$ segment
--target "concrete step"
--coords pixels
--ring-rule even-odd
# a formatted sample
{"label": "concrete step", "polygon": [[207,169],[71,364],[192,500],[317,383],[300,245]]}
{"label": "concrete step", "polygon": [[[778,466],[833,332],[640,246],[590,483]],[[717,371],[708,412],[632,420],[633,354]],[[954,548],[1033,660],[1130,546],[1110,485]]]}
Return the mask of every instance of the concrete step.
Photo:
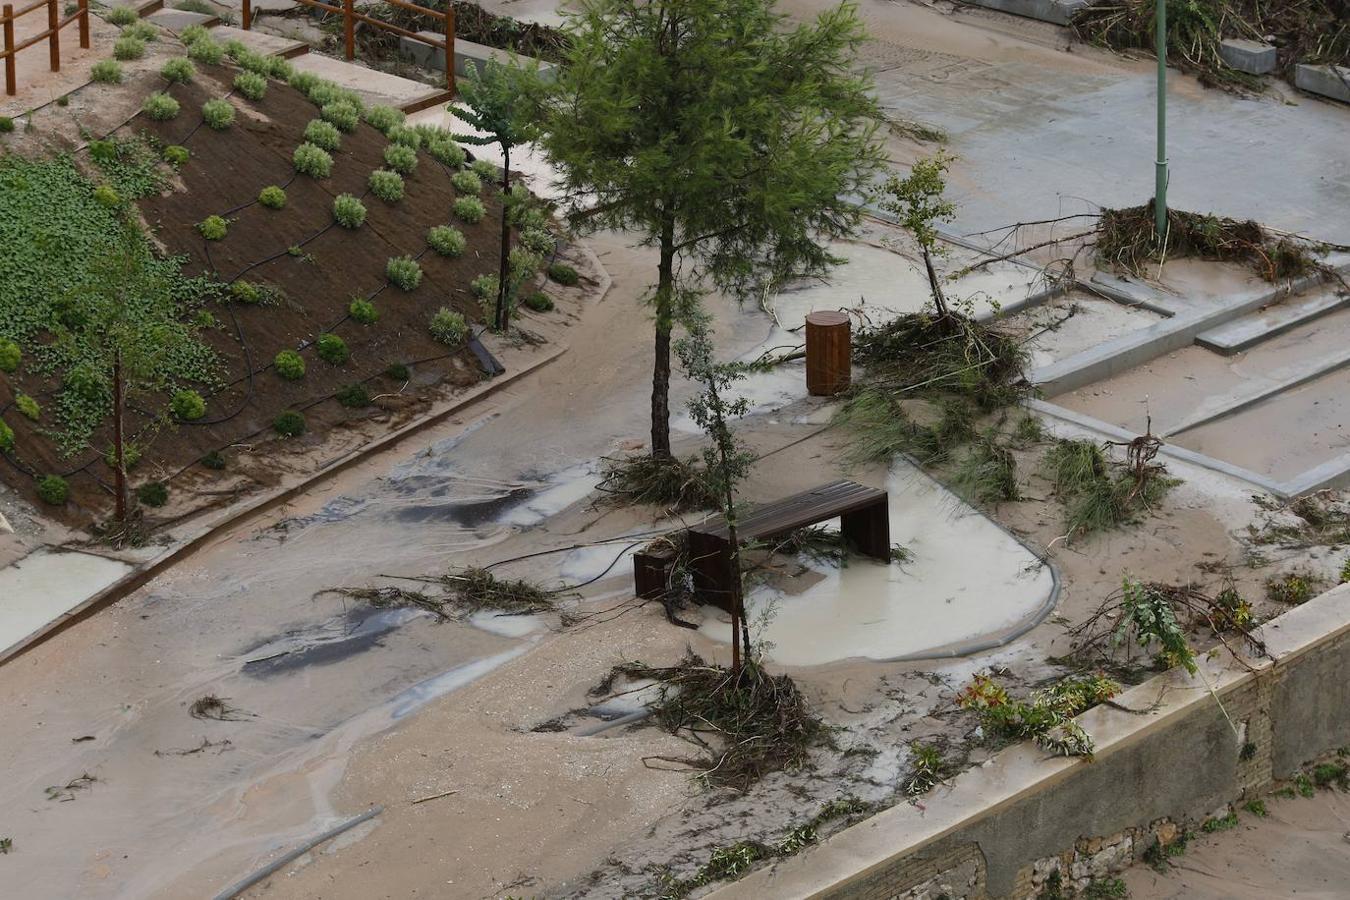
{"label": "concrete step", "polygon": [[236,39],[255,52],[269,56],[277,56],[289,59],[306,56],[311,48],[306,43],[279,37],[256,30],[245,30],[232,26],[220,25],[212,29],[212,36],[221,43]]}
{"label": "concrete step", "polygon": [[1289,299],[1282,303],[1233,320],[1198,335],[1195,342],[1201,346],[1224,355],[1234,354],[1350,304],[1350,292],[1328,289],[1302,297]]}
{"label": "concrete step", "polygon": [[222,20],[215,16],[183,10],[165,8],[154,12],[145,17],[148,21],[169,31],[174,34],[178,34],[185,28],[192,25],[200,25],[208,29],[221,24]]}
{"label": "concrete step", "polygon": [[295,60],[295,69],[312,73],[358,93],[367,104],[392,106],[409,113],[424,110],[447,103],[451,95],[442,87],[430,85],[368,68],[355,63],[315,54],[310,54]]}

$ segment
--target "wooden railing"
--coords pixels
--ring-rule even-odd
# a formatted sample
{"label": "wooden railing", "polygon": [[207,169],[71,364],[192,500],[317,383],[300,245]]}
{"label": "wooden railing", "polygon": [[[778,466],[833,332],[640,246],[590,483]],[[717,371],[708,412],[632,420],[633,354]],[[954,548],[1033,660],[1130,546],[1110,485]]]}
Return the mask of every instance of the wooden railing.
{"label": "wooden railing", "polygon": [[[302,4],[342,16],[346,59],[351,60],[355,58],[355,26],[358,21],[408,38],[444,51],[446,58],[446,88],[452,95],[455,89],[454,74],[454,48],[455,20],[452,0],[447,0],[445,11],[435,10],[403,0],[384,0],[389,4],[409,11],[423,14],[444,24],[444,40],[438,41],[355,10],[353,0],[341,0],[342,6],[333,5],[315,0],[297,0]],[[243,29],[250,30],[252,21],[252,0],[243,0],[241,21]]]}
{"label": "wooden railing", "polygon": [[[13,96],[17,92],[16,56],[18,52],[45,40],[49,42],[50,68],[52,72],[60,72],[60,31],[73,22],[78,22],[80,47],[87,50],[90,46],[89,9],[87,0],[78,0],[76,11],[63,19],[59,17],[58,0],[36,0],[16,11],[12,4],[7,3],[0,7],[0,29],[3,33],[3,48],[0,52],[0,59],[4,60],[6,95]],[[48,28],[16,45],[14,24],[17,19],[46,7]]]}

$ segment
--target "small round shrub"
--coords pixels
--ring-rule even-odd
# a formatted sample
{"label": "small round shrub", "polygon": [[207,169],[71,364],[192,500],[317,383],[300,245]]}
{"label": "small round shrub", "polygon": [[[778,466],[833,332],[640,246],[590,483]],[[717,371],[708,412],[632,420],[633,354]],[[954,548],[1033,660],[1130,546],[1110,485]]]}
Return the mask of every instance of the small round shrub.
{"label": "small round shrub", "polygon": [[462,232],[450,226],[433,226],[427,233],[427,242],[434,251],[443,256],[452,257],[459,257],[466,248],[466,239]]}
{"label": "small round shrub", "polygon": [[12,428],[2,420],[0,420],[0,452],[8,453],[13,451],[15,437]]}
{"label": "small round shrub", "polygon": [[208,37],[209,33],[205,27],[199,24],[193,24],[185,27],[179,31],[178,38],[184,46],[189,46],[202,39]]}
{"label": "small round shrub", "polygon": [[406,118],[404,113],[390,106],[376,105],[366,111],[365,118],[368,124],[380,131],[387,134],[393,127],[402,125]]}
{"label": "small round shrub", "polygon": [[293,381],[301,379],[305,373],[305,363],[300,354],[293,350],[282,350],[275,355],[274,364],[278,374],[284,379]]}
{"label": "small round shrub", "polygon": [[0,133],[11,133],[15,130],[15,126],[13,118],[8,116],[0,116]]}
{"label": "small round shrub", "polygon": [[47,475],[37,481],[37,496],[45,503],[55,506],[60,506],[65,504],[69,496],[69,487],[65,479],[56,475]]}
{"label": "small round shrub", "polygon": [[110,9],[105,17],[106,21],[115,26],[123,27],[138,21],[139,17],[138,13],[130,7],[124,6],[117,6]]}
{"label": "small round shrub", "polygon": [[228,221],[219,215],[211,215],[198,224],[197,228],[204,238],[211,241],[221,240],[228,234]]}
{"label": "small round shrub", "polygon": [[294,74],[294,66],[288,59],[277,56],[263,57],[266,68],[265,74],[270,77],[287,83]]}
{"label": "small round shrub", "polygon": [[388,130],[387,136],[392,143],[410,148],[415,151],[422,147],[422,134],[414,128],[403,125],[396,125]]}
{"label": "small round shrub", "polygon": [[547,270],[547,275],[549,279],[559,284],[566,286],[573,286],[579,283],[579,276],[576,270],[571,266],[561,263],[552,263]]}
{"label": "small round shrub", "polygon": [[250,51],[238,59],[239,65],[247,72],[258,76],[264,79],[264,91],[265,89],[265,80],[272,67],[270,56]]}
{"label": "small round shrub", "polygon": [[320,359],[333,365],[341,365],[349,359],[350,353],[345,341],[339,336],[331,333],[319,334],[316,343],[316,352]]}
{"label": "small round shrub", "polygon": [[[140,462],[142,450],[136,445],[131,443],[124,443],[122,455],[124,467],[128,470],[132,469]],[[104,453],[103,460],[108,467],[115,470],[117,466],[116,449],[115,445],[110,445]]]}
{"label": "small round shrub", "polygon": [[484,274],[474,278],[470,283],[470,291],[477,299],[484,300],[495,298],[499,290],[499,279],[497,274]]}
{"label": "small round shrub", "polygon": [[252,71],[246,71],[238,74],[235,78],[233,84],[235,90],[244,97],[252,101],[261,101],[266,94],[268,83],[265,76]]}
{"label": "small round shrub", "polygon": [[122,66],[116,60],[100,60],[91,67],[91,77],[94,82],[107,84],[117,84],[122,82],[123,78]]}
{"label": "small round shrub", "polygon": [[226,460],[222,453],[218,450],[211,450],[200,459],[200,462],[205,468],[216,471],[223,470],[226,465]]}
{"label": "small round shrub", "polygon": [[34,398],[26,394],[21,393],[15,396],[14,402],[15,408],[23,415],[30,420],[37,421],[41,416],[41,406]]}
{"label": "small round shrub", "polygon": [[214,130],[220,131],[228,129],[233,123],[235,118],[235,108],[228,100],[218,98],[207,101],[202,108],[203,117],[207,126]]}
{"label": "small round shrub", "polygon": [[394,381],[406,382],[410,380],[411,374],[409,367],[401,363],[391,363],[384,372],[384,375]]}
{"label": "small round shrub", "polygon": [[277,210],[284,208],[287,202],[287,198],[284,190],[280,186],[272,185],[263,188],[258,195],[258,200],[259,204],[266,208]]}
{"label": "small round shrub", "polygon": [[492,163],[483,159],[477,159],[471,164],[470,169],[482,179],[490,182],[498,180],[500,176],[500,169]]}
{"label": "small round shrub", "polygon": [[325,79],[319,78],[307,89],[306,94],[309,100],[319,107],[343,101],[343,90],[334,83]]}
{"label": "small round shrub", "polygon": [[315,73],[304,71],[296,71],[287,79],[290,86],[312,100],[309,93],[320,83],[321,79]]}
{"label": "small round shrub", "polygon": [[204,399],[196,390],[182,390],[175,393],[171,401],[171,409],[176,418],[183,421],[195,421],[201,419],[206,413],[206,403]]}
{"label": "small round shrub", "polygon": [[452,168],[457,168],[463,165],[467,157],[466,152],[448,136],[436,138],[426,141],[426,149],[429,154],[443,164]]}
{"label": "small round shrub", "polygon": [[332,173],[333,159],[329,153],[316,145],[309,143],[302,143],[293,153],[293,164],[296,172],[316,178],[326,178]]}
{"label": "small round shrub", "polygon": [[0,372],[11,373],[15,372],[18,368],[22,359],[22,353],[18,344],[11,339],[0,338]]}
{"label": "small round shrub", "polygon": [[326,103],[321,107],[320,114],[322,119],[330,123],[343,132],[352,133],[359,124],[359,113],[355,107],[348,103],[340,101]]}
{"label": "small round shrub", "polygon": [[185,84],[191,82],[196,74],[196,68],[190,59],[183,57],[179,57],[167,60],[160,69],[160,76],[170,83],[180,83]]}
{"label": "small round shrub", "polygon": [[555,307],[553,300],[542,292],[536,292],[528,295],[524,298],[523,302],[526,307],[537,312],[543,312],[552,311]]}
{"label": "small round shrub", "polygon": [[149,95],[145,100],[142,107],[143,112],[155,121],[168,121],[179,115],[180,105],[178,101],[166,93],[157,92]]}
{"label": "small round shrub", "polygon": [[379,169],[372,172],[368,180],[368,186],[371,192],[380,199],[392,203],[401,200],[404,195],[404,184],[402,176],[395,172],[383,169]]}
{"label": "small round shrub", "polygon": [[113,47],[113,55],[116,60],[123,61],[137,60],[144,56],[146,50],[145,41],[133,36],[124,36],[117,39]]}
{"label": "small round shrub", "polygon": [[242,59],[251,52],[247,46],[241,41],[237,39],[230,39],[225,42],[224,47],[225,53],[229,56],[231,60],[238,61]]}
{"label": "small round shrub", "polygon": [[418,262],[409,256],[391,257],[386,264],[386,274],[390,282],[405,291],[412,291],[419,285],[422,277],[422,271]]}
{"label": "small round shrub", "polygon": [[437,341],[451,347],[458,347],[464,342],[468,334],[468,327],[463,315],[442,306],[432,317],[429,326],[430,335]]}
{"label": "small round shrub", "polygon": [[544,228],[529,228],[521,231],[519,241],[520,245],[536,255],[543,256],[551,254],[556,248],[556,241],[552,234]]}
{"label": "small round shrub", "polygon": [[287,411],[280,414],[274,419],[273,425],[275,432],[284,437],[298,437],[306,432],[306,423],[303,415],[295,411]]}
{"label": "small round shrub", "polygon": [[212,328],[218,324],[217,318],[208,310],[203,309],[197,311],[193,316],[191,321],[194,326],[201,329]]}
{"label": "small round shrub", "polygon": [[195,41],[188,45],[188,55],[191,60],[204,65],[220,65],[224,58],[224,49],[218,42],[208,36]]}
{"label": "small round shrub", "polygon": [[330,123],[319,118],[308,122],[303,134],[304,141],[315,145],[329,152],[337,151],[341,143],[341,134],[337,127]]}
{"label": "small round shrub", "polygon": [[456,191],[461,194],[476,197],[481,193],[482,185],[480,177],[472,171],[462,170],[453,174],[450,180]]}
{"label": "small round shrub", "polygon": [[343,387],[334,396],[342,406],[350,408],[361,408],[369,405],[371,401],[369,391],[363,383],[356,383]]}
{"label": "small round shrub", "polygon": [[379,314],[377,309],[372,301],[360,297],[352,299],[349,305],[349,313],[353,320],[361,324],[373,324],[378,320]]}
{"label": "small round shrub", "polygon": [[350,194],[345,193],[337,196],[333,203],[333,215],[336,222],[343,227],[350,229],[360,228],[366,218],[367,210],[363,203],[356,197]]}
{"label": "small round shrub", "polygon": [[159,35],[159,29],[152,23],[145,20],[139,19],[122,28],[119,36],[134,38],[148,43],[156,41]]}
{"label": "small round shrub", "polygon": [[111,209],[120,205],[122,201],[120,196],[112,186],[104,184],[96,188],[93,195],[96,202],[103,207]]}
{"label": "small round shrub", "polygon": [[482,220],[486,214],[486,210],[482,202],[476,197],[465,196],[457,198],[452,205],[453,212],[461,220],[469,224],[474,224]]}
{"label": "small round shrub", "polygon": [[137,490],[136,495],[139,502],[146,506],[158,508],[163,506],[167,503],[169,494],[167,486],[162,482],[156,480],[142,485]]}
{"label": "small round shrub", "polygon": [[418,163],[416,151],[407,146],[399,144],[391,144],[384,149],[383,159],[387,168],[404,175],[411,175]]}
{"label": "small round shrub", "polygon": [[176,167],[180,167],[188,162],[190,158],[190,152],[187,148],[180,145],[169,145],[163,149],[163,157],[165,161]]}
{"label": "small round shrub", "polygon": [[263,292],[259,286],[251,282],[239,280],[234,282],[229,286],[232,297],[240,302],[251,305],[260,303],[263,298]]}

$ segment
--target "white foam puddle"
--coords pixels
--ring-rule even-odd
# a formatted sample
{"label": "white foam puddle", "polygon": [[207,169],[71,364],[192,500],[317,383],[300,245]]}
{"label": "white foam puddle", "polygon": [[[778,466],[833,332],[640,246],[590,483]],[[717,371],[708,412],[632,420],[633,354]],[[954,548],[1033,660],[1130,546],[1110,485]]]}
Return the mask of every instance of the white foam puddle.
{"label": "white foam puddle", "polygon": [[[999,635],[1038,613],[1054,589],[1051,571],[1013,537],[906,462],[897,461],[888,480],[891,540],[912,550],[915,559],[905,564],[886,564],[855,556],[844,569],[812,563],[820,579],[799,593],[789,594],[770,587],[755,588],[746,599],[751,625],[768,616],[756,639],[771,643],[770,658],[783,665],[815,665],[856,657],[885,660]],[[711,638],[730,643],[730,626],[720,614],[707,616],[701,631]]]}
{"label": "white foam puddle", "polygon": [[389,706],[391,718],[397,720],[416,710],[432,700],[449,693],[472,682],[527,651],[534,644],[524,643],[513,649],[459,666],[411,686],[394,697]]}
{"label": "white foam puddle", "polygon": [[632,568],[631,559],[641,548],[642,540],[634,539],[629,546],[623,543],[610,543],[578,548],[565,554],[560,564],[558,574],[563,583],[573,585],[613,577],[631,578]]}
{"label": "white foam puddle", "polygon": [[600,482],[601,477],[595,464],[589,462],[576,465],[560,471],[548,477],[545,482],[547,486],[533,494],[530,498],[500,518],[501,524],[529,527],[557,514],[589,495]]}

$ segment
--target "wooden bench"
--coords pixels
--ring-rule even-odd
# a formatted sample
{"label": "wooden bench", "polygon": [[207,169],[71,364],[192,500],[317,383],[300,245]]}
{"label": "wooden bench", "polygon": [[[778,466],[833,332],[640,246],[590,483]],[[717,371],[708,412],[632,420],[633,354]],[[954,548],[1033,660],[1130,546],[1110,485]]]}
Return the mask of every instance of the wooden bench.
{"label": "wooden bench", "polygon": [[[837,517],[841,519],[841,533],[848,544],[862,554],[889,562],[891,550],[887,493],[883,490],[864,486],[848,480],[841,480],[753,508],[737,522],[738,539],[741,545],[784,538],[798,529]],[[718,517],[688,530],[688,544],[695,588],[701,599],[729,611],[734,585],[739,573],[733,572],[729,531],[723,517]]]}

